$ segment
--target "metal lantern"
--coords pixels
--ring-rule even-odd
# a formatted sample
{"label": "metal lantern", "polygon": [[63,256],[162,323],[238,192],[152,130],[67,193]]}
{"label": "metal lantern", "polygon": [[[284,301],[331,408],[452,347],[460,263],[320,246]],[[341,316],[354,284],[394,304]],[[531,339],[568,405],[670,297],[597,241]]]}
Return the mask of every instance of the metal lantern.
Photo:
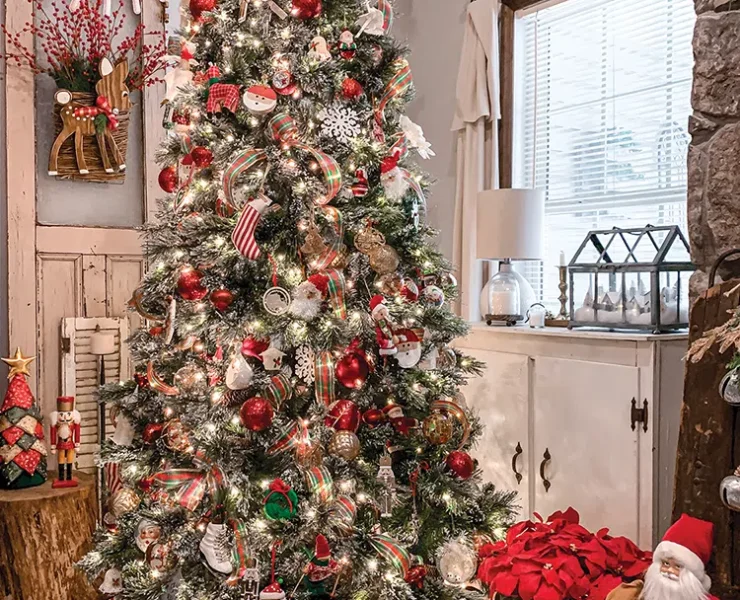
{"label": "metal lantern", "polygon": [[659,333],[688,327],[688,281],[696,267],[691,263],[688,243],[678,226],[647,226],[643,228],[596,230],[588,233],[568,266],[570,294],[570,327],[594,327],[612,329],[636,329]]}

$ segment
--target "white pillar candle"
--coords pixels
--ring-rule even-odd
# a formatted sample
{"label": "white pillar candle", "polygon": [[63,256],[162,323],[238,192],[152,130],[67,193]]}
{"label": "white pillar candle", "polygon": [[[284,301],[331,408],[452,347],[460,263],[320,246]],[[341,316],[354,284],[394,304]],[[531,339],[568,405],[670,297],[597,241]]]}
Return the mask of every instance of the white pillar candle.
{"label": "white pillar candle", "polygon": [[559,254],[559,266],[567,266],[565,255],[564,251],[562,249]]}
{"label": "white pillar candle", "polygon": [[529,324],[531,328],[545,328],[545,310],[531,310],[529,318]]}

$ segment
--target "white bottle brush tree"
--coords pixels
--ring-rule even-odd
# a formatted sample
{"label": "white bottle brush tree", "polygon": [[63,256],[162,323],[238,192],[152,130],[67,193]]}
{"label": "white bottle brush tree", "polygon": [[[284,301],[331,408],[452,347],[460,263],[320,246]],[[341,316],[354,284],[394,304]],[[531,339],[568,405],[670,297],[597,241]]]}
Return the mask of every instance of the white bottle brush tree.
{"label": "white bottle brush tree", "polygon": [[146,226],[145,243],[151,269],[131,299],[132,309],[149,322],[129,340],[137,374],[133,381],[107,386],[100,396],[127,417],[138,434],[130,445],[104,444],[100,456],[112,483],[105,529],[97,532],[95,548],[80,564],[92,578],[105,576],[102,591],[125,600],[315,597],[452,600],[487,596],[476,579],[477,546],[503,535],[512,518],[514,495],[484,483],[469,452],[482,428],[460,392],[468,377],[478,375],[484,365],[448,345],[468,328],[449,308],[458,290],[450,266],[431,243],[436,233],[424,220],[426,179],[415,160],[434,155],[420,127],[403,115],[414,88],[405,49],[389,36],[393,10],[389,0],[190,0],[191,18],[184,31],[182,68],[193,69],[189,84],[169,91],[165,123],[171,134],[159,153],[163,198],[157,220]]}

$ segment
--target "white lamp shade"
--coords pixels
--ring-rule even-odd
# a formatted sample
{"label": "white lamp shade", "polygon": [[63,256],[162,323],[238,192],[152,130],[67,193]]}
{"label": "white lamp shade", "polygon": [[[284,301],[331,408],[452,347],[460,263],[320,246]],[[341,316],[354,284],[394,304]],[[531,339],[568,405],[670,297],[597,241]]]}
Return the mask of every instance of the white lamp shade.
{"label": "white lamp shade", "polygon": [[543,252],[542,242],[544,218],[544,191],[532,189],[496,189],[479,192],[477,200],[477,258],[486,259],[541,260]]}

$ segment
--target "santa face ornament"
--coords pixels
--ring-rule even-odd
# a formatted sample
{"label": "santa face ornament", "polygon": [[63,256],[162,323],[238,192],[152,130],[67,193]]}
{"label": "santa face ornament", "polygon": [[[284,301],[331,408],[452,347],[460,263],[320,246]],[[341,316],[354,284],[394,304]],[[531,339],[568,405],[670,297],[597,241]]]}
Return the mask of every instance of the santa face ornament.
{"label": "santa face ornament", "polygon": [[420,362],[422,351],[421,343],[415,332],[409,329],[401,329],[396,332],[398,338],[396,359],[401,367],[406,369],[415,367]]}
{"label": "santa face ornament", "polygon": [[264,115],[273,112],[277,105],[277,94],[272,88],[265,86],[255,85],[248,88],[242,97],[242,101],[247,110],[252,113],[258,115]]}
{"label": "santa face ornament", "polygon": [[135,538],[135,542],[137,546],[142,552],[146,553],[150,545],[159,541],[161,536],[161,527],[156,523],[148,519],[142,519],[137,526],[137,533]]}

